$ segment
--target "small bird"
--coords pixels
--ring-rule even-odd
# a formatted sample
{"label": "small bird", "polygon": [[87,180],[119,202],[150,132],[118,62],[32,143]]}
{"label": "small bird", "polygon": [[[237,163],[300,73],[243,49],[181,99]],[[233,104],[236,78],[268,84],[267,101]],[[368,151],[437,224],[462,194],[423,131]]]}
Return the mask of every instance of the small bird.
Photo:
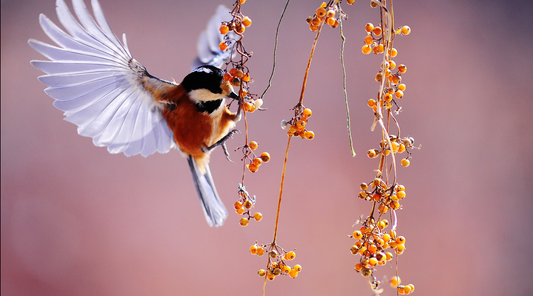
{"label": "small bird", "polygon": [[201,34],[198,43],[199,56],[194,63],[198,66],[179,83],[167,81],[153,76],[131,56],[124,34],[122,44],[111,29],[97,0],[91,0],[94,19],[82,0],[71,0],[79,22],[74,17],[63,0],[56,0],[56,9],[59,20],[68,33],[63,31],[44,15],[40,14],[40,25],[44,31],[59,47],[31,39],[27,42],[30,46],[49,59],[48,61],[31,61],[32,65],[46,73],[38,79],[47,86],[45,92],[54,99],[54,106],[63,111],[67,121],[77,124],[79,135],[93,137],[93,143],[98,147],[106,146],[110,153],[123,153],[127,156],[140,154],[145,157],[156,152],[165,153],[177,147],[187,159],[206,219],[210,226],[222,226],[227,216],[227,211],[217,192],[209,168],[209,155],[215,147],[222,146],[228,158],[225,142],[236,132],[235,125],[240,119],[240,103],[237,113],[231,112],[226,103],[226,98],[239,99],[229,82],[223,80],[223,71],[219,68],[231,58],[231,49],[222,52],[218,46],[223,37],[218,30],[222,21],[230,17],[228,9],[220,5],[216,13],[210,20],[206,31]]}

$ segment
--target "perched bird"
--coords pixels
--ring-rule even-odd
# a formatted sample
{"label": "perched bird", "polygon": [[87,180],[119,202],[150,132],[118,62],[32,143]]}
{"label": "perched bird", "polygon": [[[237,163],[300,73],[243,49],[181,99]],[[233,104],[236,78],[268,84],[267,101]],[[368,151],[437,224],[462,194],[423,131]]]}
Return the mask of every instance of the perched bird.
{"label": "perched bird", "polygon": [[32,65],[46,73],[38,79],[47,86],[45,92],[54,99],[54,106],[63,111],[67,121],[77,124],[79,135],[93,137],[93,143],[98,147],[106,146],[110,153],[123,153],[127,156],[139,154],[146,157],[156,152],[165,153],[177,147],[187,158],[207,222],[211,226],[221,226],[227,216],[227,211],[219,197],[209,169],[209,156],[214,147],[223,146],[226,154],[224,143],[234,132],[235,123],[240,120],[240,107],[236,113],[231,112],[225,103],[226,98],[238,99],[230,84],[222,79],[223,71],[219,68],[231,58],[231,50],[222,52],[218,45],[223,38],[218,29],[221,23],[231,17],[227,8],[219,6],[216,13],[210,20],[206,31],[201,34],[198,43],[199,56],[195,62],[197,67],[179,83],[162,80],[152,75],[131,56],[124,34],[122,44],[112,31],[97,0],[91,0],[94,18],[90,14],[82,0],[71,0],[79,22],[74,17],[63,0],[57,0],[56,9],[59,20],[68,33],[63,31],[44,15],[40,14],[40,23],[43,30],[59,47],[31,39],[28,44],[50,60],[46,61],[31,61]]}

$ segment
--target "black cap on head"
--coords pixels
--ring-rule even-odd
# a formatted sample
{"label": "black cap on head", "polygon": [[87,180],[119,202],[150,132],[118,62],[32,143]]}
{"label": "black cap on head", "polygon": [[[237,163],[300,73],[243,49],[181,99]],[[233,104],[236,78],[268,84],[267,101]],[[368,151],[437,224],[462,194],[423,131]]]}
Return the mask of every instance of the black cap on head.
{"label": "black cap on head", "polygon": [[186,92],[199,89],[206,89],[212,92],[217,94],[222,93],[222,89],[220,87],[222,80],[223,75],[223,71],[216,67],[208,65],[204,65],[196,68],[184,78],[181,84],[184,88]]}

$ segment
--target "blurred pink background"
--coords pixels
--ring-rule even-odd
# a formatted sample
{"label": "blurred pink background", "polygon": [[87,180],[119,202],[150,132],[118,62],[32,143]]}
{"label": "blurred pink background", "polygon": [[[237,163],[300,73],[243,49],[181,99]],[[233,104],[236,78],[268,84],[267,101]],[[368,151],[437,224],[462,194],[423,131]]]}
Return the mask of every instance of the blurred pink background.
{"label": "blurred pink background", "polygon": [[[266,258],[249,255],[248,247],[256,242],[271,243],[284,149],[288,138],[279,126],[299,97],[303,75],[314,35],[304,23],[322,1],[292,1],[281,27],[276,75],[264,101],[268,111],[249,115],[250,137],[259,143],[259,151],[269,151],[273,159],[255,174],[246,175],[246,188],[259,199],[254,209],[263,213],[264,219],[245,228],[238,226],[239,216],[231,212],[226,224],[218,229],[209,228],[203,216],[186,162],[177,151],[151,157],[111,155],[103,148],[94,147],[91,139],[78,136],[74,125],[63,121],[62,113],[54,108],[37,77],[43,74],[28,63],[31,59],[44,59],[26,44],[29,38],[50,42],[37,24],[41,12],[57,22],[54,0],[1,0],[1,295],[260,295],[264,281],[255,272],[266,265]],[[399,182],[406,186],[408,195],[399,214],[399,233],[407,237],[407,250],[398,260],[401,279],[416,286],[415,295],[533,295],[532,177],[532,92],[533,4],[528,1],[395,1],[396,25],[410,25],[412,34],[395,40],[399,54],[395,62],[407,64],[405,97],[400,102],[404,110],[398,117],[404,135],[413,136],[422,149],[414,152],[410,168],[398,168]],[[290,150],[278,241],[286,249],[298,248],[296,261],[304,267],[297,279],[279,278],[267,284],[267,295],[372,295],[363,278],[352,269],[357,260],[350,252],[352,226],[361,214],[369,213],[371,204],[357,199],[358,184],[373,179],[377,161],[366,158],[365,152],[379,143],[380,132],[369,132],[373,117],[365,102],[379,90],[374,80],[381,58],[361,54],[364,23],[378,23],[378,11],[370,8],[367,1],[357,1],[353,6],[343,5],[350,18],[345,24],[347,73],[353,133],[357,157],[352,158],[349,153],[339,57],[340,40],[338,30],[324,28],[313,60],[304,104],[314,111],[308,127],[317,133],[313,141],[294,140]],[[196,51],[196,40],[219,1],[176,1],[100,0],[116,35],[127,33],[131,53],[155,76],[180,81],[188,72]],[[275,27],[285,1],[247,1],[242,10],[254,20],[245,34],[245,47],[255,54],[248,64],[255,82],[250,90],[260,94],[266,86],[271,68]],[[212,155],[212,171],[221,197],[229,209],[237,197],[237,188],[241,175],[240,153],[232,153],[233,164],[226,161],[220,149]],[[390,263],[376,272],[379,278],[395,274]],[[228,143],[230,150],[245,143],[241,133]],[[384,295],[395,295],[395,291],[386,285]]]}

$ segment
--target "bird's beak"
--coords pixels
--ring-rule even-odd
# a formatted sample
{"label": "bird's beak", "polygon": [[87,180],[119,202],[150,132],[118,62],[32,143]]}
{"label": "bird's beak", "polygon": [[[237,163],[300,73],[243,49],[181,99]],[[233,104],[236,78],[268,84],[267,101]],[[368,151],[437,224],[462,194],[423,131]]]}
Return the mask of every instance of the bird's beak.
{"label": "bird's beak", "polygon": [[235,99],[239,99],[239,97],[236,93],[232,91],[228,96],[230,98]]}

